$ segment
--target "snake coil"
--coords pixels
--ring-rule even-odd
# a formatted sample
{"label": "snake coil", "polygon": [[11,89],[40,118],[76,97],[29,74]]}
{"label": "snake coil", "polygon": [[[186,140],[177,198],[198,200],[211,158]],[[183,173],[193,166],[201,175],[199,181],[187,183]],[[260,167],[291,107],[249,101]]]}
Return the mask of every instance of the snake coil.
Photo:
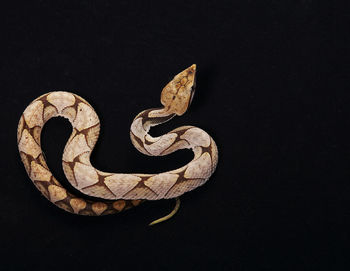
{"label": "snake coil", "polygon": [[[194,94],[196,65],[193,65],[177,75],[164,88],[161,95],[162,108],[145,110],[137,115],[131,125],[130,135],[133,145],[142,153],[152,156],[160,156],[169,154],[180,149],[192,149],[195,158],[186,165],[177,169],[157,174],[129,174],[104,172],[94,168],[90,161],[90,156],[99,135],[100,123],[98,116],[90,104],[82,98],[75,94],[62,91],[56,91],[45,94],[34,100],[24,111],[19,121],[17,134],[19,153],[29,177],[35,185],[48,200],[66,211],[81,215],[92,215],[96,216],[116,213],[138,205],[143,201],[175,198],[204,184],[214,172],[218,159],[218,151],[214,140],[202,129],[192,126],[185,126],[177,128],[159,137],[153,137],[148,133],[151,127],[166,122],[175,116],[184,114],[191,103]],[[41,148],[40,137],[43,126],[49,119],[60,116],[67,118],[73,127],[73,131],[64,149],[62,163],[65,175],[72,186],[84,194],[96,198],[96,200],[85,199],[67,191],[55,178],[48,167]]]}

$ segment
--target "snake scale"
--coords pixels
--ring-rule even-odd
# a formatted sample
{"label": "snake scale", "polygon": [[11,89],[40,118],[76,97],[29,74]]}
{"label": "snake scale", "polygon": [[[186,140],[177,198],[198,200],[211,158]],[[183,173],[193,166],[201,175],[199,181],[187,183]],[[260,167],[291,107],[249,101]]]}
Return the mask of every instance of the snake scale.
{"label": "snake scale", "polygon": [[[146,200],[155,200],[175,198],[204,184],[214,172],[218,159],[218,151],[214,140],[202,129],[192,126],[183,126],[175,129],[159,137],[153,137],[148,133],[151,127],[168,121],[176,115],[180,116],[186,112],[193,98],[195,86],[196,65],[192,65],[174,77],[163,89],[161,95],[161,102],[164,107],[146,110],[138,114],[132,122],[130,133],[132,143],[142,153],[152,156],[163,156],[180,149],[192,149],[195,157],[188,164],[178,169],[156,174],[128,174],[103,172],[93,167],[90,161],[90,156],[99,135],[100,127],[100,121],[95,111],[87,101],[75,94],[63,91],[55,91],[42,95],[29,104],[20,118],[17,134],[18,146],[21,158],[29,177],[44,196],[50,201],[64,210],[75,214],[97,216],[117,213],[135,206]],[[62,163],[65,175],[73,187],[89,197],[78,196],[64,188],[53,175],[47,165],[40,143],[41,132],[44,125],[49,119],[60,116],[67,118],[73,127],[73,131],[64,149]]]}

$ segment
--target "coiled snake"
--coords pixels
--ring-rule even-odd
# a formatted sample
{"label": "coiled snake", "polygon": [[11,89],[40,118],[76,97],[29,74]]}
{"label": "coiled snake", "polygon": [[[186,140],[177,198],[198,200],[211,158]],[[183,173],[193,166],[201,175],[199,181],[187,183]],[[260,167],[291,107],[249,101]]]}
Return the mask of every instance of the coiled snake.
{"label": "coiled snake", "polygon": [[[175,198],[204,184],[214,172],[218,159],[218,151],[214,140],[203,130],[193,126],[182,126],[158,137],[153,137],[148,133],[151,127],[165,122],[171,119],[176,115],[180,116],[185,113],[191,102],[194,94],[196,65],[193,65],[174,77],[163,89],[161,95],[162,108],[145,110],[137,115],[131,125],[130,135],[133,145],[142,153],[152,156],[163,156],[180,149],[192,149],[195,157],[188,164],[178,169],[156,174],[128,174],[103,172],[93,167],[90,161],[90,156],[98,137],[100,129],[100,122],[96,113],[90,104],[82,98],[75,94],[62,91],[56,91],[45,94],[34,100],[25,110],[19,121],[17,136],[20,155],[29,177],[35,185],[48,200],[66,211],[81,215],[91,215],[96,216],[116,213],[138,205],[145,200],[154,200]],[[55,178],[48,167],[41,148],[40,139],[42,128],[49,118],[60,116],[67,118],[73,127],[73,131],[64,149],[62,165],[66,176],[71,185],[84,194],[96,198],[91,200],[67,191]],[[176,212],[179,206],[179,199],[173,212],[167,216],[154,222],[154,224],[170,217]]]}

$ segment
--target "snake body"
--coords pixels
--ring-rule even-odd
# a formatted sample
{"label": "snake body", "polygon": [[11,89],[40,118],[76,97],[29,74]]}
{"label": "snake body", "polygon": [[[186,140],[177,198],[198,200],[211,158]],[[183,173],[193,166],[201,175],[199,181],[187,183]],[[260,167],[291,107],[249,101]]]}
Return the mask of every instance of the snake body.
{"label": "snake body", "polygon": [[[141,152],[147,155],[156,156],[166,155],[180,149],[191,148],[195,156],[188,164],[178,169],[156,174],[135,174],[107,173],[94,168],[90,161],[90,156],[99,135],[100,127],[100,121],[95,111],[87,101],[75,94],[63,91],[56,91],[45,94],[34,100],[25,110],[20,118],[17,135],[19,152],[28,175],[35,185],[48,200],[66,211],[81,215],[92,215],[96,216],[116,213],[138,205],[143,201],[175,198],[204,184],[214,172],[218,159],[218,152],[214,140],[202,129],[192,126],[184,126],[173,130],[168,133],[158,137],[153,137],[148,133],[151,127],[165,122],[177,115],[182,115],[187,109],[193,97],[194,91],[196,66],[193,65],[174,77],[163,90],[161,96],[162,108],[145,110],[136,116],[131,126],[130,135],[133,145]],[[75,195],[62,186],[53,175],[47,165],[40,143],[40,137],[43,126],[49,119],[59,116],[67,118],[73,127],[73,131],[65,147],[62,160],[65,175],[74,188],[91,197],[87,198]]]}

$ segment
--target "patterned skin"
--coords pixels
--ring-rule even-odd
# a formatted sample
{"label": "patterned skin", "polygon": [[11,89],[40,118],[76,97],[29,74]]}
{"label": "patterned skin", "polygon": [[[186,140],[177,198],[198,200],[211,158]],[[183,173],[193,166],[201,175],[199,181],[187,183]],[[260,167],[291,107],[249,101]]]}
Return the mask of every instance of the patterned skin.
{"label": "patterned skin", "polygon": [[[25,110],[19,121],[17,137],[20,155],[29,177],[45,197],[59,207],[69,212],[82,215],[105,215],[119,212],[138,205],[145,200],[154,200],[175,198],[204,184],[214,172],[218,159],[218,153],[215,141],[204,131],[194,126],[184,126],[173,130],[168,133],[158,137],[153,137],[148,134],[151,127],[165,122],[177,115],[181,116],[188,108],[194,95],[196,65],[192,66],[175,76],[173,80],[166,85],[162,92],[161,97],[162,108],[146,110],[138,114],[131,125],[130,136],[133,144],[141,152],[147,155],[156,156],[166,155],[180,149],[192,149],[194,156],[193,160],[181,168],[157,174],[129,174],[103,172],[93,167],[90,161],[90,156],[98,138],[100,127],[100,122],[96,113],[89,103],[77,95],[69,92],[58,91],[47,93],[34,100]],[[42,128],[49,119],[57,116],[66,117],[73,126],[73,131],[64,149],[62,165],[68,181],[78,190],[84,194],[95,197],[95,200],[79,197],[68,191],[60,184],[52,174],[46,163],[40,144],[40,136]]]}

